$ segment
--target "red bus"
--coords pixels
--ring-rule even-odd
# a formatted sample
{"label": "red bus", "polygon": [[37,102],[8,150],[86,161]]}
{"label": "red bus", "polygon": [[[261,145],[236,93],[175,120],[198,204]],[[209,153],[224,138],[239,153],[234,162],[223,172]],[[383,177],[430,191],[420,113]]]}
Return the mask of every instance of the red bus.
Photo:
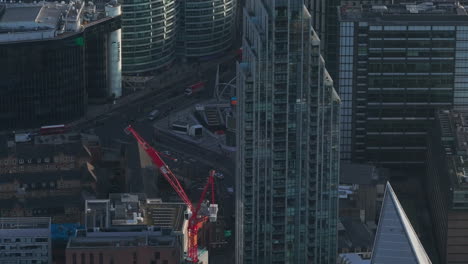
{"label": "red bus", "polygon": [[190,96],[190,95],[199,91],[203,90],[206,84],[206,81],[201,81],[199,82],[194,84],[189,86],[189,87],[185,89],[184,93],[186,94],[184,95]]}
{"label": "red bus", "polygon": [[62,124],[61,125],[57,125],[43,126],[40,128],[40,134],[43,135],[55,134],[59,134],[67,132],[68,129],[66,125]]}

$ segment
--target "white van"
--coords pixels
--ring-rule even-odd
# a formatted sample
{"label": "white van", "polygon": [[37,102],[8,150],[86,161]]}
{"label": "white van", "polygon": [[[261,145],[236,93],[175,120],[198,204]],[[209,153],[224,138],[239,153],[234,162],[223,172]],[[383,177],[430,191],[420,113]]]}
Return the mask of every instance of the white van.
{"label": "white van", "polygon": [[153,120],[159,115],[159,110],[156,109],[151,112],[149,114],[147,118],[152,121]]}

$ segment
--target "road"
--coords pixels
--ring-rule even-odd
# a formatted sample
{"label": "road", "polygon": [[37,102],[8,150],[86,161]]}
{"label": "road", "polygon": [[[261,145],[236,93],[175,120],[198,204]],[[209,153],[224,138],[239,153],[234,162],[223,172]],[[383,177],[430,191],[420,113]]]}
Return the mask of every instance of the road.
{"label": "road", "polygon": [[[148,189],[155,183],[143,175],[149,175],[141,169],[139,152],[136,140],[125,134],[123,130],[130,123],[142,137],[155,146],[158,151],[163,151],[167,150],[177,154],[178,163],[168,162],[170,167],[177,175],[190,174],[194,183],[191,188],[186,188],[188,194],[192,201],[197,201],[201,192],[199,188],[205,183],[210,169],[221,170],[226,178],[217,181],[217,194],[224,217],[228,222],[229,229],[234,226],[230,217],[234,214],[234,203],[233,196],[227,194],[227,188],[234,186],[234,165],[233,161],[212,151],[202,149],[197,146],[167,135],[155,132],[153,125],[157,120],[151,121],[146,119],[148,113],[156,108],[162,113],[175,113],[190,106],[213,97],[216,72],[216,66],[206,69],[189,81],[183,80],[175,84],[172,88],[149,95],[132,103],[112,109],[98,117],[76,125],[75,129],[92,132],[99,136],[103,146],[111,146],[115,142],[127,144],[127,171],[128,175],[127,192],[143,192],[149,195],[154,194]],[[207,87],[197,95],[187,96],[183,95],[184,88],[200,80],[207,80]],[[221,67],[224,71],[221,81],[226,82],[235,77],[235,66],[234,57]]]}

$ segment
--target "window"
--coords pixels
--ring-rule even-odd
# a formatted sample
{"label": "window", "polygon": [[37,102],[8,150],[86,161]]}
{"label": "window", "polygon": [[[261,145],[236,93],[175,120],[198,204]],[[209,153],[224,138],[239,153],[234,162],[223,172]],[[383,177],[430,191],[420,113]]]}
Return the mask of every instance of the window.
{"label": "window", "polygon": [[77,260],[76,255],[77,254],[73,253],[72,258],[72,264],[77,264]]}
{"label": "window", "polygon": [[99,254],[99,264],[103,264],[104,263],[103,259],[103,255],[101,251]]}
{"label": "window", "polygon": [[81,253],[81,264],[86,264],[85,255],[84,253]]}
{"label": "window", "polygon": [[168,260],[163,260],[163,263],[161,264],[168,264]]}
{"label": "window", "polygon": [[89,264],[94,264],[94,254],[92,253],[90,253],[89,258]]}
{"label": "window", "polygon": [[155,252],[154,255],[156,260],[160,259],[160,252]]}

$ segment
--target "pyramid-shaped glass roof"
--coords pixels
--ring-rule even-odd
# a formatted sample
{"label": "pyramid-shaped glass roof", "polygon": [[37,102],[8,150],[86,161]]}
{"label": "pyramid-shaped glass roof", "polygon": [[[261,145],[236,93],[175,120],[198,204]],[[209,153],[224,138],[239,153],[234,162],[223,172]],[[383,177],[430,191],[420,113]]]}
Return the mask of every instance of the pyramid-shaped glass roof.
{"label": "pyramid-shaped glass roof", "polygon": [[374,242],[374,246],[371,260],[371,264],[430,264],[431,262],[419,239],[392,188],[388,182],[386,188],[378,226]]}

